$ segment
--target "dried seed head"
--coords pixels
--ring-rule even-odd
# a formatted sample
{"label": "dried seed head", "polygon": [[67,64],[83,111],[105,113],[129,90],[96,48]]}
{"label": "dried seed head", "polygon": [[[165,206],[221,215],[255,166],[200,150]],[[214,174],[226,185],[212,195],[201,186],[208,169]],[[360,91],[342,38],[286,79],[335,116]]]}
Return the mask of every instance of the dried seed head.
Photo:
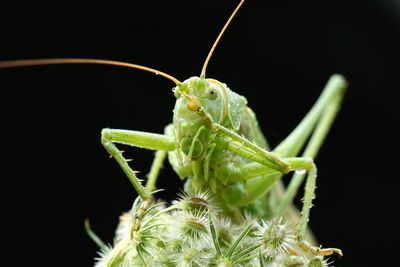
{"label": "dried seed head", "polygon": [[177,205],[180,209],[188,211],[188,212],[197,213],[200,211],[204,211],[208,210],[215,209],[212,203],[211,193],[208,191],[204,191],[206,192],[199,192],[194,194],[190,194],[184,193],[180,194],[180,198],[178,199],[179,200],[174,202],[174,205]]}
{"label": "dried seed head", "polygon": [[177,254],[177,262],[180,263],[176,266],[206,266],[208,262],[208,261],[212,256],[210,253],[210,249],[208,248],[208,244],[200,241],[196,241],[192,239],[191,239],[184,243],[184,244],[179,254]]}
{"label": "dried seed head", "polygon": [[295,237],[292,232],[290,227],[285,223],[282,222],[282,218],[275,218],[268,222],[263,221],[261,227],[260,225],[259,234],[265,244],[266,253],[272,256],[277,254],[281,254],[286,255],[288,250],[295,242]]}
{"label": "dried seed head", "polygon": [[[291,228],[282,218],[276,218],[269,221],[264,221],[248,213],[244,214],[241,223],[236,223],[231,218],[225,217],[211,205],[210,192],[193,194],[182,194],[180,199],[168,208],[159,203],[153,204],[149,207],[140,201],[136,202],[130,213],[122,216],[118,231],[119,242],[115,242],[113,249],[106,249],[101,252],[95,267],[116,266],[164,266],[168,267],[209,266],[251,266],[258,267],[263,266],[278,267],[326,267],[330,264],[322,257],[312,253],[308,250],[302,250],[296,239]],[[137,230],[133,239],[129,238],[130,232]],[[140,227],[135,223],[140,217]]]}
{"label": "dried seed head", "polygon": [[177,226],[178,232],[182,237],[198,239],[207,235],[209,226],[209,217],[207,212],[201,211],[194,213],[186,211],[180,211],[175,213],[179,222]]}
{"label": "dried seed head", "polygon": [[325,260],[324,259],[322,256],[317,256],[313,258],[309,261],[309,262],[307,266],[308,267],[327,267],[331,264]]}

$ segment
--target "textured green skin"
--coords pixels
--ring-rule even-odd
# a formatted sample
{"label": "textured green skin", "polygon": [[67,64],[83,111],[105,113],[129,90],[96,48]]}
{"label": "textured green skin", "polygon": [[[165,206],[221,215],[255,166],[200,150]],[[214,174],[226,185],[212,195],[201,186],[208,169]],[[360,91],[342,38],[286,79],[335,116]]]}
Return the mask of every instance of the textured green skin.
{"label": "textured green skin", "polygon": [[[237,212],[239,200],[250,193],[244,189],[243,168],[251,163],[260,165],[227,149],[230,138],[213,131],[209,126],[209,122],[203,115],[189,109],[188,105],[191,100],[178,93],[174,110],[173,123],[167,127],[166,134],[175,138],[178,149],[168,153],[170,163],[181,178],[189,178],[185,186],[186,191],[200,191],[209,190],[216,194],[216,198],[221,207],[232,212]],[[178,90],[183,91],[188,95],[197,99],[203,111],[209,115],[213,122],[219,124],[251,141],[258,146],[264,149],[268,149],[268,145],[260,129],[255,115],[247,105],[246,99],[232,91],[224,84],[212,79],[204,79],[193,77],[182,83]],[[256,199],[270,189],[270,186],[266,186],[257,194],[252,194],[251,200]],[[191,146],[195,152],[190,156]],[[197,133],[202,126],[201,134]],[[277,179],[271,179],[271,184]]]}

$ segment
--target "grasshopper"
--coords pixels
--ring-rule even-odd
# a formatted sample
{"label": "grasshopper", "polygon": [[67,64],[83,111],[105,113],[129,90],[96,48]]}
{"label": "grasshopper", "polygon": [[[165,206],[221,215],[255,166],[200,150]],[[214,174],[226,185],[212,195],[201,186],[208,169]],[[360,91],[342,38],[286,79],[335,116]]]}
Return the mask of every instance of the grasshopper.
{"label": "grasshopper", "polygon": [[[107,151],[116,161],[129,179],[142,201],[150,201],[155,190],[158,176],[164,161],[167,157],[174,170],[181,179],[186,179],[185,192],[199,192],[210,191],[218,208],[235,221],[239,221],[243,214],[248,212],[267,219],[279,216],[293,218],[293,214],[297,214],[293,205],[293,200],[302,182],[306,177],[305,190],[301,218],[290,219],[298,225],[297,239],[300,247],[317,255],[341,254],[340,250],[332,248],[324,249],[312,246],[306,240],[308,221],[315,189],[317,170],[313,160],[330,128],[339,108],[347,83],[341,75],[336,74],[331,77],[321,95],[309,112],[289,136],[273,149],[270,148],[260,128],[255,114],[247,104],[246,98],[232,91],[226,84],[214,79],[206,77],[207,66],[219,41],[233,18],[245,1],[242,0],[231,15],[216,39],[203,65],[200,75],[181,81],[166,73],[146,66],[110,60],[78,58],[67,58],[19,60],[0,62],[0,68],[56,64],[103,64],[138,69],[156,74],[172,81],[175,85],[172,91],[176,99],[173,115],[172,123],[166,126],[163,134],[117,129],[103,129],[101,133],[101,142]],[[144,186],[116,144],[121,144],[157,151],[146,184]],[[294,175],[285,190],[280,178],[293,171]],[[140,229],[140,220],[134,228]],[[302,156],[297,155],[304,149]]]}

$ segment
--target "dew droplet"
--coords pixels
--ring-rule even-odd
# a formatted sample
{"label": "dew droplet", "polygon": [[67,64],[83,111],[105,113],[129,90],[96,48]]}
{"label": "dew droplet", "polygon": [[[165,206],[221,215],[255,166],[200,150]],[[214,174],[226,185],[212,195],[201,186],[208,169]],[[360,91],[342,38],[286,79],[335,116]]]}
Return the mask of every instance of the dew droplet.
{"label": "dew droplet", "polygon": [[295,173],[299,175],[301,175],[305,174],[306,170],[304,169],[299,169],[295,170]]}

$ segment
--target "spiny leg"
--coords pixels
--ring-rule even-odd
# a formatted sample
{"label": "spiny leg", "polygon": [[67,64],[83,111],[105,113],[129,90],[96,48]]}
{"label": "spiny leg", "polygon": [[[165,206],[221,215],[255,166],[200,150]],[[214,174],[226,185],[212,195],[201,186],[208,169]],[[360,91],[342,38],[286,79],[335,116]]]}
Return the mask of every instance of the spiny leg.
{"label": "spiny leg", "polygon": [[[312,163],[302,168],[309,172],[308,173],[305,196],[299,233],[299,240],[305,240],[308,219],[315,188],[316,173],[316,169],[310,157],[315,157],[334,119],[344,91],[346,84],[345,80],[339,75],[334,75],[329,81],[323,93],[315,105],[291,135],[276,148],[275,153],[266,153],[267,157],[263,159],[261,153],[253,149],[253,144],[248,145],[246,141],[242,141],[233,134],[223,129],[222,133],[233,138],[233,142],[228,145],[228,149],[248,158],[270,167],[285,174],[285,166],[277,162],[278,165],[269,163],[277,158],[280,159],[276,154],[284,156],[291,156],[295,155],[299,152],[313,130],[315,126],[316,128],[304,153],[305,158],[298,158],[295,160],[305,160]],[[247,184],[254,182],[253,190],[260,190],[260,186],[270,186],[270,181],[279,179],[281,175],[268,175],[251,180]],[[310,250],[317,251],[318,254],[325,255],[335,252],[341,254],[340,250],[334,249],[316,249],[309,246]],[[293,180],[293,184],[291,192],[297,193],[297,188],[293,187],[296,184],[300,185],[304,175],[297,174]],[[299,164],[296,168],[293,164],[287,169],[292,170],[301,169]],[[252,191],[250,187],[245,191]],[[307,243],[303,242],[303,245]]]}
{"label": "spiny leg", "polygon": [[[316,125],[321,123],[323,117],[333,102],[337,102],[337,106],[341,100],[347,85],[347,81],[340,75],[335,74],[330,78],[321,95],[317,101],[308,113],[292,133],[279,145],[274,150],[274,152],[285,157],[292,157],[297,156],[300,151],[309,137],[313,132]],[[283,182],[279,179],[271,190],[268,200],[274,203],[270,206],[275,208],[273,213],[288,216],[294,221],[299,221],[298,211],[292,202],[295,195],[305,175],[298,174],[294,174],[294,177],[291,181],[290,191],[292,196],[289,201]],[[309,240],[314,240],[312,233],[308,230],[308,236]],[[316,154],[303,154],[303,156],[315,158]],[[301,175],[301,179],[297,178]],[[320,141],[323,142],[323,137]]]}
{"label": "spiny leg", "polygon": [[304,158],[294,158],[290,160],[297,168],[297,172],[306,173],[307,171],[307,179],[305,187],[305,192],[303,201],[303,205],[301,213],[301,219],[299,229],[299,239],[304,240],[305,238],[307,226],[310,210],[312,206],[312,201],[315,196],[314,191],[315,193],[315,186],[316,182],[317,170],[312,158],[302,157]]}
{"label": "spiny leg", "polygon": [[[103,129],[102,134],[102,143],[111,156],[114,157],[132,183],[139,195],[141,200],[138,198],[132,209],[132,215],[135,216],[130,226],[130,230],[131,234],[119,242],[108,255],[106,261],[108,266],[113,266],[119,262],[124,255],[123,251],[128,246],[131,241],[136,239],[135,234],[140,230],[142,217],[149,210],[152,201],[151,194],[155,186],[156,180],[166,154],[166,151],[173,151],[176,147],[174,139],[167,135],[156,134],[143,132],[111,129]],[[122,152],[113,143],[119,143],[144,148],[157,150],[148,178],[149,178],[145,189],[142,185],[141,182],[136,176],[135,172],[130,168],[126,159],[122,156]]]}
{"label": "spiny leg", "polygon": [[317,170],[313,162],[312,158],[297,158],[296,160],[305,161],[302,163],[305,163],[304,168],[308,173],[305,188],[302,211],[301,212],[301,217],[300,224],[298,232],[297,241],[298,245],[304,250],[318,256],[327,256],[336,253],[341,256],[343,256],[342,251],[336,248],[323,248],[314,246],[308,242],[306,240],[307,227],[309,219],[310,210],[312,206],[312,201],[315,197],[316,180],[317,174]]}
{"label": "spiny leg", "polygon": [[[339,249],[329,248],[324,249],[312,246],[312,245],[305,241],[308,221],[310,210],[314,196],[317,171],[314,163],[312,157],[298,157],[294,158],[280,158],[281,161],[287,164],[289,171],[295,171],[308,173],[305,191],[304,201],[301,216],[300,224],[298,232],[298,240],[299,246],[305,250],[314,254],[323,256],[335,253],[342,255],[341,251]],[[229,201],[239,206],[244,206],[252,202],[254,198],[261,195],[266,189],[271,188],[276,181],[281,178],[282,174],[266,166],[260,166],[256,164],[249,164],[247,167],[247,171],[251,174],[248,178],[261,172],[265,171],[265,175],[261,175],[257,177],[248,180],[244,185],[244,190],[233,186],[229,187],[224,191],[225,195],[230,197]],[[246,157],[252,152],[246,151],[247,147],[242,147],[242,149],[234,150],[239,154]],[[241,191],[246,193],[244,195],[240,195]],[[250,159],[258,155],[253,155]],[[254,170],[253,174],[251,170]]]}
{"label": "spiny leg", "polygon": [[[340,249],[332,248],[321,248],[313,246],[306,241],[306,232],[309,219],[310,208],[312,207],[312,200],[314,197],[316,185],[316,173],[309,172],[306,182],[305,189],[303,206],[301,214],[301,219],[299,231],[299,243],[301,247],[317,255],[326,256],[336,253],[342,256],[342,252]],[[333,102],[326,110],[319,122],[304,152],[303,156],[315,157],[330,127],[337,112],[338,103]],[[278,209],[281,214],[285,211],[288,205],[291,204],[304,178],[304,174],[298,172],[294,174]]]}
{"label": "spiny leg", "polygon": [[[347,86],[347,83],[341,75],[336,74],[330,78],[321,95],[312,108],[291,134],[274,149],[274,152],[285,157],[292,157],[298,154],[313,131],[317,124],[321,124],[325,115],[331,112],[326,111],[331,108],[332,105],[338,108],[344,92]],[[295,174],[290,184],[289,188],[286,192],[282,183],[277,183],[276,187],[274,188],[277,194],[279,206],[276,213],[283,215],[284,210],[292,214],[297,214],[296,208],[292,206],[292,202],[297,191],[304,178],[304,174]],[[324,138],[321,138],[316,150],[315,153],[305,153],[303,156],[315,158],[319,148]],[[333,116],[327,128],[331,125],[336,114],[336,111],[332,113]]]}
{"label": "spiny leg", "polygon": [[[299,142],[302,146],[311,132],[312,124],[316,124],[314,131],[303,153],[303,157],[308,157],[315,158],[338,112],[339,107],[346,84],[345,80],[340,76],[335,75],[329,81],[324,93],[321,97],[323,100],[325,98],[327,103],[323,106],[317,102],[309,114],[300,124],[289,137],[289,141],[284,141],[278,146],[276,150],[280,150],[279,154],[285,154],[297,153],[301,148],[298,144],[294,143],[295,137],[299,138]],[[310,209],[313,206],[311,202],[314,197],[316,175],[309,171],[306,183],[304,200],[300,225],[299,236],[300,243],[302,247],[307,249],[318,255],[329,255],[335,252],[342,256],[342,251],[332,248],[324,249],[313,247],[306,241],[306,232]],[[295,196],[299,188],[305,177],[305,173],[298,172],[294,174],[278,208],[278,213],[283,214],[292,203]],[[320,116],[317,121],[313,122],[318,114],[317,110],[323,108]]]}
{"label": "spiny leg", "polygon": [[[345,90],[348,84],[341,75],[336,74],[330,78],[321,95],[317,101],[305,117],[291,134],[280,144],[272,151],[278,155],[284,157],[292,157],[297,155],[300,151],[311,134],[313,134],[305,151],[302,157],[308,157],[315,158],[316,155],[336,115]],[[297,214],[294,206],[290,206],[304,178],[305,174],[300,174],[296,173],[291,181],[288,190],[285,192],[283,184],[278,181],[273,189],[279,205],[276,213],[283,215],[283,211],[287,211],[291,214]],[[252,182],[254,186],[255,190],[259,190],[259,186],[262,186],[263,179],[259,177]],[[270,176],[265,179],[271,179]]]}
{"label": "spiny leg", "polygon": [[[295,156],[300,150],[311,133],[313,133],[306,147],[302,156],[305,157],[315,158],[337,114],[342,97],[347,84],[343,77],[339,75],[333,75],[328,82],[324,90],[319,99],[307,115],[296,128],[274,151],[285,156]],[[297,172],[293,176],[286,191],[283,195],[277,210],[278,214],[283,215],[287,211],[299,189],[305,177],[305,173]],[[315,185],[315,179],[306,182],[305,198],[314,195]],[[306,227],[309,215],[309,207],[308,213],[302,212],[302,216],[301,220],[303,229],[300,231],[303,239],[305,239]],[[307,195],[307,188],[310,193]],[[303,210],[306,208],[304,203]],[[314,181],[314,185],[310,184]]]}
{"label": "spiny leg", "polygon": [[[317,170],[312,158],[310,157],[301,157],[297,158],[284,158],[283,160],[287,162],[297,170],[303,172],[307,172],[307,177],[304,196],[299,229],[298,231],[297,240],[299,245],[302,249],[311,253],[315,255],[322,256],[327,256],[336,253],[341,256],[343,255],[341,250],[336,248],[323,248],[314,246],[307,242],[306,239],[307,227],[309,219],[310,210],[312,206],[312,201],[315,197],[316,180],[317,174]],[[312,145],[308,147],[308,151],[314,150]],[[320,131],[316,131],[313,137],[318,136]],[[316,140],[313,144],[319,143]],[[321,129],[319,126],[317,129]]]}
{"label": "spiny leg", "polygon": [[[298,154],[313,131],[317,123],[329,107],[333,105],[337,109],[343,96],[345,90],[347,86],[347,83],[343,76],[336,74],[331,76],[320,97],[305,117],[287,138],[286,138],[272,151],[283,157],[293,157]],[[331,117],[333,122],[335,116]],[[316,154],[319,149],[314,153]],[[328,126],[329,129],[330,124]]]}
{"label": "spiny leg", "polygon": [[[302,156],[307,157],[315,158],[335,118],[338,111],[338,107],[340,103],[341,98],[335,98],[329,103],[321,116],[315,129],[306,147]],[[291,204],[301,184],[304,179],[305,174],[297,172],[293,176],[285,193],[281,201],[278,211],[281,215],[285,211],[287,207]]]}
{"label": "spiny leg", "polygon": [[[142,199],[146,200],[150,198],[149,192],[142,186],[141,182],[137,177],[134,171],[130,167],[127,160],[123,156],[121,151],[116,147],[114,143],[119,143],[132,146],[156,150],[163,150],[168,151],[175,150],[176,146],[174,141],[171,137],[164,135],[144,132],[112,129],[102,129],[101,142],[110,155],[115,158],[115,159],[123,170]],[[153,185],[149,184],[151,188]]]}

